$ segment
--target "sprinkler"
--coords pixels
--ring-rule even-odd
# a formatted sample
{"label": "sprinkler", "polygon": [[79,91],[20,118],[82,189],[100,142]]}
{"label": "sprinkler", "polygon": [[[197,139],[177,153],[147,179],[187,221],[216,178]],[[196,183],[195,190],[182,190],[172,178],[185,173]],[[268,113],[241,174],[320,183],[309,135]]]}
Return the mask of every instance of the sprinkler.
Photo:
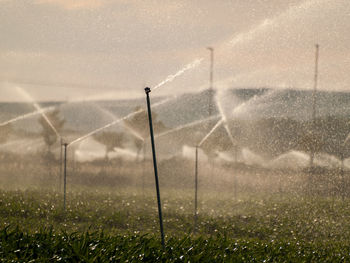
{"label": "sprinkler", "polygon": [[59,178],[59,187],[58,191],[60,192],[62,187],[62,172],[63,168],[62,170],[63,156],[63,140],[64,139],[60,138],[60,163]]}
{"label": "sprinkler", "polygon": [[210,83],[209,92],[208,109],[208,113],[209,117],[212,116],[213,109],[212,108],[212,99],[214,91],[213,90],[213,74],[214,56],[214,48],[212,47],[207,47],[207,48],[210,52]]}
{"label": "sprinkler", "polygon": [[[317,43],[315,46],[316,51],[315,52],[315,65],[314,80],[314,84],[312,96],[312,132],[314,133],[316,130],[317,129],[316,124],[316,115],[317,93],[318,75],[318,71],[319,51],[319,46]],[[315,150],[313,148],[314,148],[313,146],[310,154],[310,169],[313,169],[314,167]]]}
{"label": "sprinkler", "polygon": [[157,165],[155,147],[153,130],[152,117],[150,101],[149,92],[150,94],[151,90],[148,86],[145,89],[147,105],[149,122],[150,133],[152,152],[153,158],[153,162],[155,178],[156,189],[157,195],[158,209],[160,228],[161,236],[161,240],[163,248],[164,250],[165,246],[163,223],[162,214],[161,203],[159,187],[158,173],[157,169]]}
{"label": "sprinkler", "polygon": [[146,163],[146,157],[145,159],[146,151],[146,146],[145,141],[143,141],[142,148],[143,152],[142,169],[142,194],[144,197],[145,187],[145,179],[146,173],[145,175]]}

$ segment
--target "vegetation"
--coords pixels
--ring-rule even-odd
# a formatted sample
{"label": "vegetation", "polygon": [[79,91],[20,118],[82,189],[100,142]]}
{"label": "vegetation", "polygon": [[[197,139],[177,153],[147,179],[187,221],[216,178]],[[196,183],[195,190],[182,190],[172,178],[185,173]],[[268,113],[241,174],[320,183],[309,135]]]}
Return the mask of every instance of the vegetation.
{"label": "vegetation", "polygon": [[[350,209],[347,204],[350,197],[350,179],[348,172],[337,168],[324,168],[320,173],[310,174],[300,171],[279,170],[229,162],[218,166],[205,164],[202,158],[200,166],[199,214],[196,226],[194,225],[193,180],[193,160],[177,158],[161,159],[159,165],[164,226],[166,235],[166,249],[160,245],[157,208],[154,191],[151,159],[142,163],[125,161],[118,163],[111,159],[108,173],[99,172],[105,163],[98,160],[88,163],[68,164],[68,181],[67,210],[63,211],[63,195],[52,189],[57,189],[59,175],[58,170],[47,175],[47,167],[39,162],[36,154],[20,156],[8,153],[2,157],[0,184],[4,190],[0,190],[0,261],[27,262],[140,262],[241,262],[350,262],[350,244],[349,239]],[[311,130],[309,121],[297,121],[290,118],[271,118],[256,120],[235,120],[228,123],[239,147],[245,147],[273,158],[292,149],[310,152],[322,152],[331,154],[342,160],[350,156],[349,147],[343,144],[350,128],[348,120],[323,117],[316,120],[317,132]],[[219,151],[227,151],[233,148],[227,136],[225,129],[221,126],[205,143],[203,149],[211,158]],[[169,141],[181,147],[191,139],[194,146],[212,126],[204,122],[200,130],[185,129],[173,136]],[[107,147],[106,155],[115,148],[127,145],[125,133],[105,132],[94,137]],[[144,138],[148,137],[148,124],[147,113],[143,111],[124,123]],[[49,152],[58,138],[45,119],[41,117],[42,133]],[[58,110],[47,115],[58,130],[62,129],[65,120],[60,119]],[[166,131],[165,125],[154,116],[155,133]],[[135,137],[135,144],[139,153],[143,146],[142,139]],[[4,130],[5,140],[9,133]]]}
{"label": "vegetation", "polygon": [[5,125],[0,125],[0,144],[3,143],[5,143],[7,140],[12,131],[12,127],[11,124],[7,124]]}
{"label": "vegetation", "polygon": [[[55,128],[58,133],[63,127],[65,122],[64,120],[60,118],[59,113],[60,113],[58,109],[56,109],[52,111],[47,113],[46,114],[47,119],[43,116],[38,120],[41,126],[42,126],[42,130],[41,134],[44,140],[44,141],[48,148],[48,155],[51,156],[51,146],[56,142],[58,138],[56,133],[51,126],[56,127]],[[48,123],[48,119],[51,124],[51,125]]]}
{"label": "vegetation", "polygon": [[98,233],[87,233],[82,234],[74,233],[70,234],[63,232],[55,235],[51,230],[42,230],[35,234],[22,233],[19,229],[9,230],[5,228],[0,233],[0,256],[4,260],[15,262],[109,262],[235,262],[345,262],[350,259],[348,253],[349,245],[338,243],[328,246],[312,244],[303,244],[299,242],[276,241],[272,240],[268,242],[247,240],[236,240],[223,236],[204,238],[200,237],[194,238],[188,237],[168,239],[166,249],[162,249],[159,240],[153,236],[137,235],[132,234],[127,236],[123,235],[112,236],[106,235],[102,232]]}
{"label": "vegetation", "polygon": [[[146,110],[142,110],[142,107],[138,106],[134,109],[134,112],[139,112],[132,117],[128,119],[124,120],[124,125],[128,127],[136,132],[145,140],[148,136],[149,138],[148,114]],[[157,134],[165,131],[167,128],[163,123],[162,121],[158,120],[158,116],[156,112],[154,110],[152,113],[152,117],[154,133]],[[144,141],[139,138],[135,136],[134,137],[134,144],[137,150],[137,159],[139,159],[139,156],[144,146]]]}
{"label": "vegetation", "polygon": [[269,262],[308,262],[312,261],[331,262],[348,261],[350,244],[348,240],[349,235],[350,211],[346,201],[329,198],[272,194],[263,196],[242,194],[235,201],[229,193],[221,193],[220,197],[214,193],[201,195],[199,218],[197,231],[193,233],[193,198],[189,193],[183,192],[165,191],[163,195],[164,223],[166,235],[166,251],[162,250],[159,239],[159,231],[154,192],[146,192],[143,196],[127,189],[118,193],[99,190],[95,191],[74,191],[68,193],[68,204],[66,213],[62,212],[62,195],[57,193],[33,190],[19,191],[0,191],[0,216],[1,220],[0,245],[0,258],[7,260],[27,261],[31,260],[72,262],[77,261],[90,262],[123,261],[136,262],[140,261],[153,262],[157,261],[180,262],[192,261],[197,262],[225,262],[229,261],[258,262],[265,260]]}
{"label": "vegetation", "polygon": [[[241,147],[246,147],[258,153],[264,154],[268,156],[277,156],[290,150],[297,150],[307,152],[325,153],[334,155],[341,159],[350,157],[350,150],[349,145],[343,145],[346,138],[350,130],[350,123],[348,118],[321,117],[316,119],[315,124],[311,121],[298,121],[291,118],[279,118],[275,117],[258,120],[238,120],[230,122],[230,126],[234,136]],[[225,136],[218,141],[223,145],[229,145],[229,139]],[[216,141],[213,137],[208,140]],[[311,127],[317,127],[316,131]]]}
{"label": "vegetation", "polygon": [[121,148],[122,147],[124,142],[125,142],[125,135],[121,132],[114,132],[110,131],[112,132],[104,132],[96,134],[94,137],[96,140],[106,146],[106,151],[105,158],[107,161],[108,157],[108,153],[114,150],[114,148],[119,147]]}

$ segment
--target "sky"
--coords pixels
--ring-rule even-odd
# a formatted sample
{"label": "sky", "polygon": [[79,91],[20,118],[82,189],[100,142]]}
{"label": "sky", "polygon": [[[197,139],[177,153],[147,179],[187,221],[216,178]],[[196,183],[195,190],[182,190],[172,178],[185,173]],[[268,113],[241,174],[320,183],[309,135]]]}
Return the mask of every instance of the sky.
{"label": "sky", "polygon": [[[37,101],[49,100],[128,99],[144,96],[144,86],[155,87],[167,79],[171,79],[152,92],[156,96],[160,96],[199,91],[209,87],[210,52],[207,47],[214,47],[214,88],[219,89],[249,87],[265,87],[313,89],[315,57],[315,44],[319,43],[319,76],[318,89],[323,90],[350,91],[350,0],[197,0],[39,0],[0,0],[0,101],[22,101],[26,99],[17,92],[16,86],[24,89]],[[168,77],[175,74],[176,78]]]}

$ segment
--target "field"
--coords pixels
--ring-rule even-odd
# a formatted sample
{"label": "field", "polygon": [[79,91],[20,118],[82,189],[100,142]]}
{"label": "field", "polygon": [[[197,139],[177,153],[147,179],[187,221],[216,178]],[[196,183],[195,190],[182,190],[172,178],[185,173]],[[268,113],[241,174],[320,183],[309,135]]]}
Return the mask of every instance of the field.
{"label": "field", "polygon": [[[137,184],[126,186],[127,180],[108,181],[104,184],[93,187],[82,184],[71,185],[67,194],[67,210],[63,212],[63,196],[41,176],[39,187],[2,188],[0,192],[0,257],[2,261],[37,262],[105,262],[109,261],[120,262],[157,261],[180,262],[224,262],[231,261],[254,262],[340,262],[349,261],[350,211],[347,200],[335,195],[307,194],[304,190],[296,191],[297,185],[287,188],[282,184],[272,187],[268,192],[262,182],[272,185],[271,180],[282,181],[273,177],[251,174],[251,180],[260,178],[260,188],[249,188],[242,178],[238,193],[234,193],[233,188],[210,188],[203,178],[199,196],[199,215],[196,229],[194,229],[193,203],[193,187],[174,188],[170,181],[161,189],[165,234],[166,232],[166,250],[161,249],[155,192],[151,182],[140,188]],[[92,183],[107,180],[105,174],[98,173]],[[221,174],[221,184],[228,183]],[[301,180],[299,176],[294,182],[298,184]],[[220,179],[214,186],[220,187]],[[77,177],[74,182],[83,182]]]}

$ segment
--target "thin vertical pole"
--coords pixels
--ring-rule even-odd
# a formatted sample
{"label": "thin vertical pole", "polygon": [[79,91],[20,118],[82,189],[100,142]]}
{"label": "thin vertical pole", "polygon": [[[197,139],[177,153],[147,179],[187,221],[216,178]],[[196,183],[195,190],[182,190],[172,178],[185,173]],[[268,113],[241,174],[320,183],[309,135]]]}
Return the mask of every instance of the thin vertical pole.
{"label": "thin vertical pole", "polygon": [[63,140],[61,137],[60,142],[60,162],[59,177],[59,192],[61,191],[62,187],[62,174],[63,170],[62,172],[63,160]]}
{"label": "thin vertical pole", "polygon": [[344,155],[342,152],[341,159],[341,167],[340,171],[342,183],[342,187],[341,192],[343,202],[345,198],[346,185],[345,181],[344,166]]}
{"label": "thin vertical pole", "polygon": [[145,142],[144,140],[142,146],[143,150],[143,154],[142,167],[142,193],[144,196],[145,188],[145,172],[146,166],[145,168],[146,161],[145,157],[146,153],[146,147]]}
{"label": "thin vertical pole", "polygon": [[152,117],[149,94],[151,91],[151,89],[147,87],[145,89],[147,105],[149,122],[150,133],[152,150],[153,158],[153,162],[155,178],[156,190],[157,194],[158,210],[160,227],[161,237],[161,242],[164,249],[165,249],[165,243],[163,225],[162,212],[160,195],[159,184],[157,166],[156,156],[154,138],[153,130]]}
{"label": "thin vertical pole", "polygon": [[64,203],[63,208],[64,206],[64,212],[66,209],[66,185],[67,169],[67,148],[68,144],[66,143],[63,144],[64,148]]}
{"label": "thin vertical pole", "polygon": [[[318,76],[318,64],[319,50],[319,46],[317,43],[315,46],[316,49],[315,54],[315,63],[314,82],[313,94],[312,113],[312,133],[314,136],[314,134],[316,130],[316,112],[317,94]],[[313,145],[311,151],[310,160],[310,167],[313,167],[314,163],[315,150],[313,147],[315,147],[315,145]],[[314,140],[312,143],[316,143]]]}
{"label": "thin vertical pole", "polygon": [[195,232],[197,227],[198,211],[198,146],[196,146],[195,151],[195,199],[194,216],[194,232]]}
{"label": "thin vertical pole", "polygon": [[316,96],[318,81],[318,64],[319,50],[319,46],[317,43],[315,46],[316,49],[315,54],[315,64],[314,81],[313,98],[313,113],[312,118],[314,123],[315,123],[316,117],[316,104],[317,100]]}
{"label": "thin vertical pole", "polygon": [[75,147],[73,147],[73,149],[71,151],[72,155],[71,153],[72,159],[72,165],[73,163],[72,167],[73,169],[73,173],[72,173],[74,176],[76,167],[75,154]]}
{"label": "thin vertical pole", "polygon": [[210,83],[209,90],[209,94],[208,111],[209,117],[212,116],[213,111],[212,107],[213,103],[213,75],[214,57],[214,49],[211,47],[206,48],[210,51],[210,77],[209,79]]}

